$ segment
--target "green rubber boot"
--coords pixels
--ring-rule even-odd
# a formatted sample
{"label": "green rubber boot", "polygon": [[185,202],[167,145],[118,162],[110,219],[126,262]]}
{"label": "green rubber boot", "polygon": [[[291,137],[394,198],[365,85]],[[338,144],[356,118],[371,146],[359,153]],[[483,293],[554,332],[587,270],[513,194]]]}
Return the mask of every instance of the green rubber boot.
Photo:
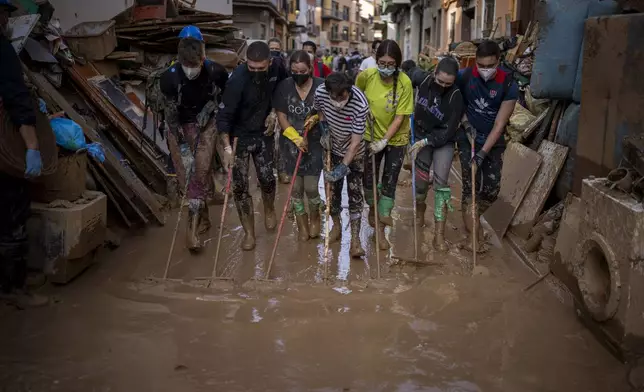
{"label": "green rubber boot", "polygon": [[440,188],[435,191],[434,223],[435,228],[433,245],[436,250],[440,252],[446,252],[449,248],[445,238],[446,214],[448,210],[453,210],[449,202],[451,199],[451,192],[450,188]]}
{"label": "green rubber boot", "polygon": [[391,216],[391,212],[393,208],[394,204],[394,199],[390,198],[386,196],[381,196],[378,202],[378,209],[379,221],[385,225],[389,226],[393,226],[393,220]]}

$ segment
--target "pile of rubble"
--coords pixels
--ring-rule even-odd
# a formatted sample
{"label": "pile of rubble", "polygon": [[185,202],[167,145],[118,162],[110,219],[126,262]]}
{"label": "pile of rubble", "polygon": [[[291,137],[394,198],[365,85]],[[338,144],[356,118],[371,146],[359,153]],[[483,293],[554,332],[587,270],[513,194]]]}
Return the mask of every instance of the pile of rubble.
{"label": "pile of rubble", "polygon": [[179,31],[186,25],[197,25],[204,33],[208,57],[232,70],[239,62],[246,43],[233,37],[234,29],[229,16],[194,11],[183,2],[169,1],[167,7],[153,15],[139,15],[135,7],[110,20],[80,23],[67,31],[61,31],[54,8],[45,1],[41,1],[37,11],[32,13],[19,5],[10,22],[14,47],[22,59],[24,72],[36,95],[43,100],[49,117],[70,119],[81,127],[87,142],[100,144],[104,151],[104,161],[89,158],[86,173],[88,189],[104,191],[109,201],[110,210],[128,227],[151,223],[163,224],[167,177],[168,150],[155,118],[145,105],[145,87],[149,75],[168,66],[175,58]]}

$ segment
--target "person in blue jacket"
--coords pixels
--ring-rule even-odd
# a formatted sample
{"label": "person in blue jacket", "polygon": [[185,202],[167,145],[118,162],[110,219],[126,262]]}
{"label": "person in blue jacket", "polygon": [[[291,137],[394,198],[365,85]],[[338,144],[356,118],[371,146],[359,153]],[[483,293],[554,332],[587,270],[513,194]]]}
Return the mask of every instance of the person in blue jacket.
{"label": "person in blue jacket", "polygon": [[[463,183],[462,190],[462,212],[466,230],[471,235],[474,223],[480,227],[480,217],[496,199],[500,190],[504,151],[506,146],[504,132],[518,97],[518,87],[511,74],[500,68],[500,48],[494,41],[485,40],[476,49],[476,67],[468,67],[460,72],[457,83],[463,97],[465,109],[462,120],[462,126],[465,131],[458,134],[457,143],[460,156]],[[472,164],[476,164],[476,194],[477,212],[476,221],[472,223],[471,204],[473,183],[471,173]],[[475,156],[472,160],[470,138],[474,139],[475,149]],[[481,229],[477,231],[481,236],[481,244],[483,239]],[[479,246],[480,251],[486,248]]]}

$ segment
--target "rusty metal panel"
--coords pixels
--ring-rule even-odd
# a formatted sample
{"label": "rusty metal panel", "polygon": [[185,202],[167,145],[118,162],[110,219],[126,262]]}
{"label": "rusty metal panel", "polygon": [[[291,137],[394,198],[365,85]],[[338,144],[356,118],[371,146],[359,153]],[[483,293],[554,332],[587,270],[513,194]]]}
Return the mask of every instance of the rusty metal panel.
{"label": "rusty metal panel", "polygon": [[644,14],[632,14],[590,18],[586,21],[582,79],[582,95],[577,144],[577,156],[573,180],[573,194],[580,195],[582,179],[591,175],[603,176],[619,165],[622,155],[622,147],[624,136],[644,134],[644,77],[644,39]]}

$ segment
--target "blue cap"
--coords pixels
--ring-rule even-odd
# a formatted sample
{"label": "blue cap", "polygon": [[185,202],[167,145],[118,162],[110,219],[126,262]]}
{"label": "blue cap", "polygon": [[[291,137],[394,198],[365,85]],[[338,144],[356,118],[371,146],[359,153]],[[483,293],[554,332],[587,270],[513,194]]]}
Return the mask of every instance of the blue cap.
{"label": "blue cap", "polygon": [[[190,38],[193,39],[203,42],[204,40],[203,36],[200,30],[197,26],[192,25],[186,26],[180,31],[179,38],[182,39]],[[0,2],[2,1],[4,0],[0,0]],[[7,1],[9,0],[5,0],[3,1]]]}
{"label": "blue cap", "polygon": [[16,10],[17,8],[12,4],[10,0],[0,0],[0,6],[5,6],[9,8],[10,12],[12,12]]}

